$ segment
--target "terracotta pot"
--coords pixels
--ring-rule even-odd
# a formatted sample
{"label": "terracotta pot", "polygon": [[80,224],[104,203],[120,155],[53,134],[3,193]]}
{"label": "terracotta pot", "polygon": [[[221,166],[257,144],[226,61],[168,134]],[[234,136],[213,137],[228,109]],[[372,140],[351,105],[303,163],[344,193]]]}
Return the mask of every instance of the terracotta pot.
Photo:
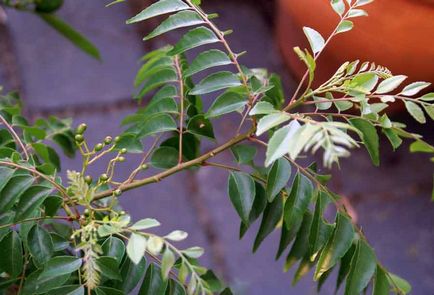
{"label": "terracotta pot", "polygon": [[[434,82],[434,0],[397,0],[391,1],[377,0],[363,8],[369,13],[369,17],[362,17],[354,19],[355,27],[352,31],[339,35],[331,42],[318,61],[318,82],[326,80],[343,62],[359,59],[363,61],[371,61],[387,67],[395,74],[405,74],[413,81],[418,80]],[[277,19],[277,36],[279,45],[287,63],[297,78],[301,77],[305,70],[303,65],[293,53],[292,48],[296,46],[308,48],[308,44],[302,31],[302,26],[309,26],[320,32],[326,38],[338,23],[338,17],[331,8],[328,0],[278,0]]]}

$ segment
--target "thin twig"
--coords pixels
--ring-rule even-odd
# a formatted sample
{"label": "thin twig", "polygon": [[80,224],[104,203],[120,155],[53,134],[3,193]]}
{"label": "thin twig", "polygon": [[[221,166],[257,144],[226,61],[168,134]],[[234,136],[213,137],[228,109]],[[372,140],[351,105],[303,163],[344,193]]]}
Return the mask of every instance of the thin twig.
{"label": "thin twig", "polygon": [[20,138],[13,128],[1,114],[0,116],[0,120],[5,126],[7,128],[14,138],[15,142],[20,146],[25,156],[27,162],[30,158],[30,157],[26,148],[24,144],[21,140]]}
{"label": "thin twig", "polygon": [[180,109],[179,120],[179,149],[178,164],[182,164],[183,154],[183,140],[184,108],[184,84],[182,71],[179,60],[178,54],[175,58],[174,62],[178,78],[179,88],[178,92],[179,92]]}

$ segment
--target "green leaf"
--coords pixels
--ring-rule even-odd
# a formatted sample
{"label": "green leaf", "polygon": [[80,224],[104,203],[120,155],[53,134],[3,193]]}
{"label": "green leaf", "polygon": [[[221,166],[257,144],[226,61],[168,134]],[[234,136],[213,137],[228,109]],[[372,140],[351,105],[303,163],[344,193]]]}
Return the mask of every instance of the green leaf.
{"label": "green leaf", "polygon": [[325,209],[330,200],[326,192],[320,192],[316,202],[314,215],[310,231],[309,242],[309,252],[311,259],[309,260],[314,261],[320,251],[328,240],[333,231],[333,225],[329,224],[324,220],[323,215]]}
{"label": "green leaf", "polygon": [[288,147],[290,143],[294,140],[294,135],[301,126],[297,120],[293,120],[286,126],[276,131],[270,139],[267,149],[266,154],[265,166],[268,166],[276,160],[288,153]]}
{"label": "green leaf", "polygon": [[98,257],[96,263],[99,269],[101,274],[105,277],[109,279],[116,280],[122,280],[122,278],[119,271],[119,261],[118,263],[117,258],[114,257],[100,256],[102,257]]}
{"label": "green leaf", "polygon": [[151,159],[151,165],[154,167],[164,169],[168,169],[173,167],[177,165],[178,163],[179,158],[179,154],[178,150],[172,147],[167,146],[163,146],[156,149],[153,153]]}
{"label": "green leaf", "polygon": [[311,181],[303,175],[298,173],[295,178],[292,187],[291,192],[285,204],[284,213],[284,219],[285,225],[288,230],[295,230],[294,235],[297,232],[301,224],[303,216],[307,209],[312,198],[313,194],[313,187]]}
{"label": "green leaf", "polygon": [[351,266],[350,271],[347,278],[345,291],[345,295],[357,295],[361,293],[369,283],[371,279],[375,272],[376,266],[376,257],[374,252],[372,248],[363,240],[359,240],[357,245],[356,250],[351,261]]}
{"label": "green leaf", "polygon": [[401,91],[400,95],[407,96],[413,96],[417,94],[422,90],[426,88],[431,85],[431,83],[425,82],[415,82],[408,85]]}
{"label": "green leaf", "polygon": [[275,161],[268,174],[266,188],[266,193],[268,201],[272,202],[279,193],[286,185],[291,175],[291,166],[286,159],[279,158],[281,159]]}
{"label": "green leaf", "polygon": [[214,67],[226,65],[231,64],[230,58],[223,52],[219,50],[215,49],[211,49],[211,50],[200,53],[191,63],[189,67],[184,74],[185,77],[188,77],[204,70]]}
{"label": "green leaf", "polygon": [[414,153],[415,152],[434,153],[434,147],[427,143],[421,140],[417,140],[411,144],[410,147],[410,152]]}
{"label": "green leaf", "polygon": [[303,30],[310,44],[313,54],[315,54],[319,52],[323,49],[325,45],[325,41],[323,37],[322,37],[320,33],[313,29],[308,27],[303,27]]}
{"label": "green leaf", "polygon": [[128,241],[127,248],[126,246],[126,251],[129,257],[134,264],[139,264],[144,256],[147,246],[147,239],[141,235],[133,233],[132,233]]}
{"label": "green leaf", "polygon": [[426,94],[419,98],[420,100],[428,102],[434,101],[434,92],[432,92],[427,94]]}
{"label": "green leaf", "polygon": [[143,152],[143,146],[141,142],[137,137],[135,134],[126,133],[119,136],[119,140],[116,143],[116,150],[120,150],[124,148],[127,149],[127,152],[132,153],[139,153]]}
{"label": "green leaf", "polygon": [[256,135],[259,136],[271,129],[291,119],[291,116],[289,115],[285,112],[281,112],[277,113],[274,113],[267,115],[260,119],[257,126]]}
{"label": "green leaf", "polygon": [[210,121],[203,116],[205,115],[199,114],[190,119],[187,125],[187,131],[192,134],[205,137],[211,139],[215,139],[214,133],[213,131],[213,127]]}
{"label": "green leaf", "polygon": [[399,294],[407,294],[411,292],[411,286],[407,281],[400,277],[394,274],[390,273],[388,275],[389,284],[392,286],[393,291]]}
{"label": "green leaf", "polygon": [[61,169],[60,164],[60,160],[58,155],[54,149],[44,144],[40,143],[32,143],[32,147],[37,154],[41,159],[47,163],[52,164],[59,172]]}
{"label": "green leaf", "polygon": [[129,294],[136,286],[140,281],[145,273],[146,269],[146,261],[144,257],[143,257],[139,264],[135,264],[129,259],[125,259],[122,265],[121,270],[122,281],[118,282],[114,287],[117,289],[123,290],[125,292],[122,294]]}
{"label": "green leaf", "polygon": [[134,85],[135,87],[139,87],[143,82],[164,69],[171,69],[174,65],[174,61],[172,57],[166,56],[166,49],[165,51],[152,58],[143,64],[137,73],[135,78]]}
{"label": "green leaf", "polygon": [[142,21],[161,15],[165,14],[179,11],[189,9],[189,6],[181,0],[161,0],[152,4],[135,16],[129,19],[126,23],[129,24],[138,22]]}
{"label": "green leaf", "polygon": [[[8,211],[10,212],[5,212],[1,214],[0,215],[0,224],[2,225],[11,224],[13,220],[15,213],[12,211]],[[0,229],[0,241],[9,233],[10,229],[8,228],[4,228]],[[1,270],[1,266],[0,268]]]}
{"label": "green leaf", "polygon": [[139,134],[140,138],[141,138],[154,134],[164,132],[177,130],[177,125],[175,121],[170,115],[164,113],[160,113],[151,116],[144,122],[142,126]]}
{"label": "green leaf", "polygon": [[256,148],[253,146],[241,144],[231,147],[231,150],[237,163],[241,164],[252,165],[257,152]]}
{"label": "green leaf", "polygon": [[380,94],[385,94],[390,92],[394,90],[400,86],[407,78],[407,76],[401,75],[396,75],[398,76],[393,76],[382,81],[378,86],[375,92],[375,93]]}
{"label": "green leaf", "polygon": [[336,284],[336,293],[337,293],[341,285],[345,280],[347,278],[350,271],[351,265],[352,267],[351,262],[353,258],[356,248],[357,245],[353,244],[347,252],[343,257],[340,262],[340,265],[337,279]]}
{"label": "green leaf", "polygon": [[274,230],[276,226],[282,218],[283,203],[281,198],[275,198],[272,203],[268,203],[263,214],[262,220],[257,234],[254,243],[253,248],[253,252],[256,252],[263,240]]}
{"label": "green leaf", "polygon": [[241,83],[237,75],[227,71],[223,71],[215,73],[208,76],[202,80],[190,91],[189,95],[201,95],[232,87],[240,86]]}
{"label": "green leaf", "polygon": [[1,166],[0,167],[0,193],[12,177],[15,171],[14,170],[7,167]]}
{"label": "green leaf", "polygon": [[358,74],[352,79],[348,86],[350,91],[355,92],[356,95],[360,93],[364,94],[368,94],[374,89],[377,84],[378,80],[378,76],[374,73],[370,72],[363,72],[365,73]]}
{"label": "green leaf", "polygon": [[4,187],[0,194],[0,212],[6,212],[12,208],[16,202],[21,196],[32,184],[34,180],[32,176],[28,175],[16,175],[11,178]]}
{"label": "green leaf", "polygon": [[162,274],[160,268],[156,265],[151,263],[146,272],[145,277],[141,286],[140,290],[138,294],[141,295],[164,295],[167,287],[167,281],[163,279]]}
{"label": "green leaf", "polygon": [[117,289],[108,287],[100,286],[95,289],[95,291],[96,295],[125,295],[125,293],[124,292]]}
{"label": "green leaf", "polygon": [[268,102],[262,101],[259,102],[255,104],[255,105],[249,113],[250,116],[267,114],[276,113],[280,111],[276,110],[272,104]]}
{"label": "green leaf", "polygon": [[381,268],[381,267],[377,265],[375,279],[374,278],[373,291],[373,295],[389,295],[390,293],[390,287],[386,273]]}
{"label": "green leaf", "polygon": [[100,60],[100,55],[99,51],[91,42],[70,26],[65,22],[57,17],[56,15],[48,13],[38,13],[37,15],[49,25],[59,33],[67,39],[84,52],[93,57]]}
{"label": "green leaf", "polygon": [[200,247],[193,247],[183,250],[182,251],[183,254],[186,255],[191,258],[196,258],[194,259],[201,257],[204,253],[204,249]]}
{"label": "green leaf", "polygon": [[0,245],[0,269],[8,274],[11,278],[15,278],[22,273],[23,265],[23,249],[21,240],[17,232],[11,231],[1,240]]}
{"label": "green leaf", "polygon": [[359,9],[351,9],[348,14],[348,18],[352,18],[364,16],[368,16],[368,14],[365,10]]}
{"label": "green leaf", "polygon": [[29,251],[37,265],[41,265],[48,261],[54,253],[54,245],[51,237],[49,233],[45,229],[38,225],[35,225],[30,231],[28,237],[28,245]]}
{"label": "green leaf", "polygon": [[133,224],[130,228],[134,230],[143,230],[151,228],[160,226],[160,221],[159,223],[156,219],[150,218],[147,218],[140,220]]}
{"label": "green leaf", "polygon": [[241,223],[240,228],[240,239],[242,238],[248,229],[251,224],[254,223],[263,212],[267,205],[268,204],[267,199],[265,194],[265,190],[262,185],[257,182],[255,182],[255,198],[253,204],[252,209],[249,216],[249,224]]}
{"label": "green leaf", "polygon": [[316,268],[314,277],[316,281],[326,272],[335,266],[339,259],[343,257],[348,250],[350,248],[354,238],[354,230],[353,226],[349,217],[338,211],[336,218],[336,226],[334,231],[332,235],[329,239],[325,247],[322,251]]}
{"label": "green leaf", "polygon": [[52,189],[41,185],[35,185],[26,190],[22,195],[17,205],[16,215],[14,221],[18,222],[27,218],[31,216],[34,212],[36,210],[41,206],[45,199],[49,196]]}
{"label": "green leaf", "polygon": [[169,53],[170,55],[174,55],[182,53],[186,51],[203,45],[215,43],[219,41],[219,40],[212,30],[202,26],[201,27],[195,28],[191,30],[184,35],[182,37],[175,46]]}
{"label": "green leaf", "polygon": [[169,273],[174,265],[175,263],[175,256],[171,250],[167,248],[166,249],[162,257],[161,265],[161,269],[162,275],[164,280],[167,280]]}
{"label": "green leaf", "polygon": [[390,129],[382,129],[383,133],[385,134],[392,146],[395,151],[403,142],[402,140],[394,130]]}
{"label": "green leaf", "polygon": [[123,241],[118,238],[111,236],[105,240],[101,247],[102,247],[103,255],[105,256],[112,257],[116,259],[118,264],[120,264],[125,253],[125,245]]}
{"label": "green leaf", "polygon": [[407,110],[413,118],[417,121],[422,124],[424,124],[426,123],[426,119],[424,114],[423,111],[420,106],[415,103],[411,101],[405,101],[405,105]]}
{"label": "green leaf", "polygon": [[308,251],[308,247],[305,246],[309,244],[309,238],[310,230],[313,218],[311,213],[307,211],[304,215],[302,223],[293,245],[286,259],[285,266],[285,271],[287,271],[299,260],[303,258]]}
{"label": "green leaf", "polygon": [[343,0],[331,0],[331,5],[333,9],[338,15],[342,17],[344,13],[346,8],[345,4]]}
{"label": "green leaf", "polygon": [[30,274],[26,279],[24,284],[23,291],[23,295],[29,295],[42,294],[46,293],[55,288],[63,285],[69,278],[72,274],[56,275],[45,277],[39,277],[43,271],[42,269],[39,269]]}
{"label": "green leaf", "polygon": [[347,20],[343,20],[339,25],[337,28],[336,33],[337,34],[346,32],[352,30],[354,26],[354,23],[351,21]]}
{"label": "green leaf", "polygon": [[52,258],[45,264],[42,272],[38,278],[42,280],[51,277],[66,275],[78,270],[82,264],[82,259],[72,256],[57,256]]}
{"label": "green leaf", "polygon": [[375,126],[369,121],[362,119],[358,118],[354,118],[349,120],[351,125],[358,129],[361,133],[361,138],[369,153],[372,161],[375,166],[379,166],[380,162],[379,147],[379,138]]}
{"label": "green leaf", "polygon": [[249,216],[252,209],[255,196],[255,184],[252,178],[248,174],[241,172],[231,172],[229,176],[228,185],[228,192],[230,199],[238,214],[242,220],[244,224],[249,224]]}
{"label": "green leaf", "polygon": [[85,294],[84,287],[80,285],[66,285],[64,286],[52,289],[47,295],[83,295]]}
{"label": "green leaf", "polygon": [[423,107],[431,119],[434,120],[434,104],[429,104],[431,105],[424,104]]}
{"label": "green leaf", "polygon": [[155,89],[168,83],[174,82],[178,80],[178,77],[175,70],[171,67],[164,67],[155,72],[149,79],[144,82],[140,91],[135,97],[136,98],[143,98],[146,94]]}
{"label": "green leaf", "polygon": [[216,99],[208,110],[204,117],[208,118],[212,118],[220,116],[229,113],[237,111],[243,108],[248,102],[245,96],[241,94],[234,91],[229,90],[218,97]]}
{"label": "green leaf", "polygon": [[185,27],[192,26],[204,23],[201,17],[194,11],[185,10],[176,13],[176,14],[170,16],[165,20],[154,30],[144,38],[145,41],[151,39],[160,35],[176,29]]}

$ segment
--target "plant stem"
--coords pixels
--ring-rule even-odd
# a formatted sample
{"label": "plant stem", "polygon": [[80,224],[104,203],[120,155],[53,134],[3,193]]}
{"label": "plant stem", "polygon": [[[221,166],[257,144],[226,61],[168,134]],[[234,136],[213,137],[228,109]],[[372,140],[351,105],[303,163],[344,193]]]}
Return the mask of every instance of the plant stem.
{"label": "plant stem", "polygon": [[66,216],[53,216],[51,217],[39,217],[31,218],[8,224],[0,225],[0,229],[11,227],[19,224],[36,221],[47,220],[65,220],[69,221],[72,220],[72,217]]}
{"label": "plant stem", "polygon": [[[251,136],[253,129],[252,129],[247,132],[239,135],[231,139],[225,143],[204,154],[197,158],[180,164],[162,172],[146,178],[123,185],[119,186],[119,190],[126,191],[139,187],[152,183],[158,182],[167,177],[173,174],[190,167],[201,164],[205,161],[226,150],[234,145],[245,140]],[[106,197],[112,195],[113,191],[114,190],[110,189],[99,193],[95,195],[94,200],[98,200]]]}
{"label": "plant stem", "polygon": [[28,161],[30,157],[27,150],[25,146],[18,135],[13,128],[1,114],[0,116],[0,120],[5,126],[9,131],[12,135],[17,145],[18,144],[21,148],[22,150],[25,155],[26,161]]}
{"label": "plant stem", "polygon": [[177,55],[174,60],[176,70],[178,78],[179,88],[178,92],[179,92],[180,107],[179,124],[179,149],[178,164],[182,164],[183,154],[183,140],[184,108],[184,84],[182,72],[181,67],[179,61],[179,56]]}

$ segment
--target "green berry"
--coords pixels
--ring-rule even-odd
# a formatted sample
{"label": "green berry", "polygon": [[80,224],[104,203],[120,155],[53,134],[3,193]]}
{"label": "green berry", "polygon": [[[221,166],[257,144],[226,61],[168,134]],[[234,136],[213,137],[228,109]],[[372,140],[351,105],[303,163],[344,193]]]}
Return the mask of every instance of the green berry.
{"label": "green berry", "polygon": [[83,135],[79,134],[78,134],[76,135],[75,136],[75,140],[77,143],[81,143],[85,140],[84,139]]}
{"label": "green berry", "polygon": [[89,175],[87,175],[87,177],[86,175],[84,179],[85,181],[88,185],[92,183],[92,177]]}
{"label": "green berry", "polygon": [[142,164],[140,168],[143,170],[145,170],[149,168],[150,167],[146,164]]}
{"label": "green berry", "polygon": [[103,144],[99,143],[95,146],[94,150],[97,152],[101,151],[103,148],[104,147]]}
{"label": "green berry", "polygon": [[112,143],[112,137],[111,136],[107,136],[106,138],[105,136],[104,143],[104,144],[108,145]]}
{"label": "green berry", "polygon": [[90,210],[89,209],[85,209],[84,211],[84,215],[87,216],[89,216],[90,212]]}
{"label": "green berry", "polygon": [[122,148],[119,152],[121,153],[119,154],[123,154],[127,153],[127,149],[126,148]]}
{"label": "green berry", "polygon": [[87,127],[88,126],[84,123],[80,124],[77,128],[76,133],[78,134],[82,134],[86,131]]}
{"label": "green berry", "polygon": [[117,135],[114,139],[115,143],[119,142],[121,138],[118,136]]}
{"label": "green berry", "polygon": [[120,196],[122,193],[123,192],[119,189],[117,189],[112,193],[116,196]]}
{"label": "green berry", "polygon": [[101,174],[100,176],[100,180],[103,182],[106,182],[108,179],[108,175],[104,173],[105,174]]}
{"label": "green berry", "polygon": [[125,157],[122,157],[122,156],[118,158],[119,163],[120,162],[124,162],[125,161]]}

